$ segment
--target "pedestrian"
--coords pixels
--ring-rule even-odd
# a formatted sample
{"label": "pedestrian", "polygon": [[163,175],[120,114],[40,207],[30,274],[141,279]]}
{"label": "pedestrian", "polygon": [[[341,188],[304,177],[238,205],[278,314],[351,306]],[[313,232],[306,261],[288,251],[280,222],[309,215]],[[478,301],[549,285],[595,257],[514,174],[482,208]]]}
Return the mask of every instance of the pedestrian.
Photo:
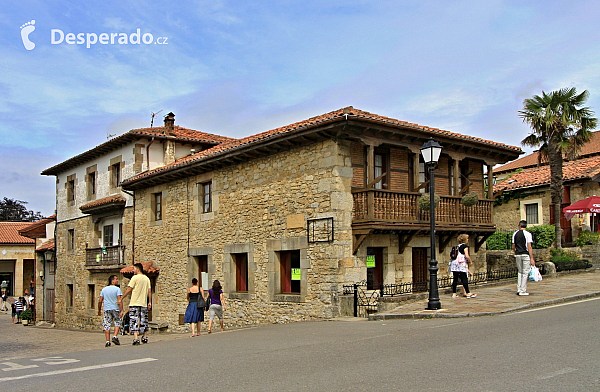
{"label": "pedestrian", "polygon": [[8,307],[7,300],[8,302],[8,297],[5,291],[1,294],[2,305],[1,310],[4,311],[8,311]]}
{"label": "pedestrian", "polygon": [[21,322],[21,313],[25,310],[26,304],[25,300],[23,296],[22,296],[18,298],[19,299],[15,302],[16,316],[17,320],[16,324],[20,324]]}
{"label": "pedestrian", "polygon": [[11,312],[12,324],[15,324],[15,318],[17,313],[16,310],[16,306],[14,301],[12,304],[11,302]]}
{"label": "pedestrian", "polygon": [[459,245],[458,248],[458,253],[456,259],[452,261],[451,270],[453,273],[453,278],[452,289],[453,293],[452,297],[457,299],[458,295],[456,292],[459,280],[460,280],[464,289],[467,298],[475,298],[478,294],[472,294],[469,289],[468,284],[468,275],[472,273],[468,270],[472,263],[469,253],[468,241],[469,237],[467,234],[462,234],[458,236]]}
{"label": "pedestrian", "polygon": [[200,336],[200,324],[204,319],[204,309],[198,309],[198,301],[201,296],[205,301],[206,299],[205,294],[202,288],[198,286],[198,281],[195,277],[192,280],[192,285],[187,291],[188,306],[187,306],[184,318],[184,323],[191,323],[191,337]]}
{"label": "pedestrian", "polygon": [[114,334],[111,341],[116,345],[120,345],[118,334],[121,327],[121,319],[124,313],[122,301],[122,294],[121,290],[118,286],[118,279],[117,275],[111,275],[108,279],[108,285],[101,290],[98,303],[98,315],[101,316],[102,305],[104,305],[103,322],[103,327],[106,340],[105,347],[111,347],[110,331],[111,325],[114,324]]}
{"label": "pedestrian", "polygon": [[134,336],[133,345],[140,345],[139,333],[142,333],[142,337],[141,342],[145,344],[149,342],[147,337],[148,327],[148,312],[152,305],[152,296],[150,280],[143,272],[143,267],[141,263],[136,263],[134,266],[134,275],[130,281],[123,297],[124,298],[131,294],[131,298],[129,306],[130,330]]}
{"label": "pedestrian", "polygon": [[518,230],[513,235],[512,246],[515,256],[518,273],[517,294],[521,296],[526,296],[530,294],[527,291],[527,284],[530,267],[535,265],[532,246],[533,240],[531,233],[526,230],[527,225],[527,221],[521,220],[518,225]]}
{"label": "pedestrian", "polygon": [[224,297],[221,285],[219,280],[215,280],[211,289],[209,289],[209,295],[211,302],[209,309],[209,318],[208,333],[211,333],[213,321],[216,315],[219,319],[220,323],[221,331],[224,331],[223,312],[226,311],[226,306]]}

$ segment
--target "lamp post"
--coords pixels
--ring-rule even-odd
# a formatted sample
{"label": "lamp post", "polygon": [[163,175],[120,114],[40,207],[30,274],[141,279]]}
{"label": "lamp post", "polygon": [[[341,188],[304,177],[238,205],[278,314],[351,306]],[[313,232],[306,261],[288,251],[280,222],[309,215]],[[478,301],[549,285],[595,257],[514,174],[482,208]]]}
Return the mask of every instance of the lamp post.
{"label": "lamp post", "polygon": [[434,181],[434,170],[439,158],[442,148],[439,143],[430,138],[421,148],[420,150],[429,171],[429,183],[430,205],[430,246],[431,258],[429,263],[430,279],[428,305],[427,310],[436,310],[441,309],[441,305],[439,297],[437,279],[438,263],[436,259],[435,220],[435,204]]}

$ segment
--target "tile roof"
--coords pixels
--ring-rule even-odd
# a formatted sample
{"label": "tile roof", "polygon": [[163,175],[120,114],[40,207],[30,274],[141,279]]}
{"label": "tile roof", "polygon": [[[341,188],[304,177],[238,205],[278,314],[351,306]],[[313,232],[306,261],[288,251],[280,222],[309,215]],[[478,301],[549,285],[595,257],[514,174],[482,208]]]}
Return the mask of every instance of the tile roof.
{"label": "tile roof", "polygon": [[36,248],[36,251],[40,251],[53,250],[55,249],[55,243],[54,238],[52,238],[42,244]]}
{"label": "tile roof", "polygon": [[[508,177],[497,183],[494,187],[494,192],[504,191],[530,187],[540,186],[550,184],[550,168],[547,164],[543,166],[525,169]],[[600,173],[600,155],[568,162],[563,165],[563,181],[571,181],[581,179],[591,179]]]}
{"label": "tile roof", "polygon": [[[539,152],[535,150],[535,152],[520,158],[494,169],[494,173],[500,173],[509,172],[519,168],[524,168],[538,165],[538,160]],[[583,145],[581,150],[579,153],[579,157],[583,157],[600,154],[600,130],[595,132],[593,132],[589,142]],[[547,164],[547,159],[542,159],[542,164]]]}
{"label": "tile roof", "polygon": [[126,199],[121,195],[119,194],[115,194],[117,195],[112,195],[101,199],[95,200],[85,204],[80,207],[80,210],[84,210],[99,207],[105,205],[116,203],[126,203]]}
{"label": "tile roof", "polygon": [[26,237],[19,234],[19,230],[31,225],[31,222],[0,222],[0,244],[35,244],[35,240],[31,238]]}
{"label": "tile roof", "polygon": [[46,229],[45,226],[50,223],[56,220],[56,214],[51,216],[32,223],[25,227],[19,230],[19,234],[31,238],[38,238],[45,237],[46,233]]}
{"label": "tile roof", "polygon": [[508,150],[515,154],[521,152],[521,148],[479,138],[463,135],[452,132],[411,123],[375,114],[354,108],[350,106],[281,127],[239,139],[234,139],[216,146],[179,159],[172,163],[152,170],[144,172],[123,181],[125,185],[132,182],[160,173],[223,154],[256,143],[276,138],[281,135],[317,126],[329,122],[346,119],[357,119],[377,122],[389,125],[415,129],[431,135],[431,136],[440,135],[451,138],[474,142]]}
{"label": "tile roof", "polygon": [[160,127],[133,129],[125,133],[107,141],[91,149],[43,171],[41,175],[57,175],[63,171],[106,154],[111,151],[121,146],[143,137],[150,138],[166,139],[197,144],[204,144],[215,145],[233,140],[232,138],[190,129],[175,125],[172,131],[173,135],[167,135],[167,127]]}
{"label": "tile roof", "polygon": [[[144,271],[144,274],[149,275],[158,275],[160,271],[160,269],[156,267],[153,266],[153,261],[148,261],[150,262],[145,262],[141,263],[143,267]],[[128,275],[133,276],[134,272],[134,268],[133,265],[128,265],[130,266],[125,267],[120,270],[120,273],[126,276]]]}

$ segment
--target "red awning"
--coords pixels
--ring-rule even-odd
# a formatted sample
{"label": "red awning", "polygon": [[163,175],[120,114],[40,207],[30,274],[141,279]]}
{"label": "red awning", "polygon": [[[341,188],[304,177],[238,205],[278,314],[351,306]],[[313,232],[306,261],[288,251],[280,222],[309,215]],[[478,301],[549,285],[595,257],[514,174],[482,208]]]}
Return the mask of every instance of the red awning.
{"label": "red awning", "polygon": [[[144,274],[148,275],[149,276],[155,276],[159,274],[159,268],[153,266],[153,262],[151,261],[149,262],[143,262],[142,265],[144,270]],[[129,266],[125,267],[120,270],[120,273],[127,277],[131,277],[134,273],[134,269],[133,264]]]}
{"label": "red awning", "polygon": [[600,213],[600,197],[596,196],[592,196],[585,199],[578,201],[570,206],[562,208],[563,213],[567,219],[571,219],[575,214],[588,213]]}

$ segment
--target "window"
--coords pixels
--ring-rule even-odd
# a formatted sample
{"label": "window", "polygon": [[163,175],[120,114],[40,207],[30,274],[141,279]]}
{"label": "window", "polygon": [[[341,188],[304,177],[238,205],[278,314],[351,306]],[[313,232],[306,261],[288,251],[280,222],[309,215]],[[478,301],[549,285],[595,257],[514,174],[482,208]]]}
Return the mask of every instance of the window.
{"label": "window", "polygon": [[96,172],[92,172],[87,174],[87,182],[88,198],[93,198],[96,194]]}
{"label": "window", "polygon": [[461,191],[466,188],[468,189],[469,184],[470,182],[468,178],[470,173],[469,172],[469,166],[468,161],[461,161],[459,164],[460,181],[459,182],[459,191]]}
{"label": "window", "polygon": [[295,250],[293,251],[279,251],[281,284],[281,292],[285,294],[286,293],[301,294],[301,280],[300,257],[300,250]]}
{"label": "window", "polygon": [[[426,166],[423,158],[420,154],[419,159],[419,185],[421,185],[426,182],[429,181],[429,172]],[[430,187],[426,186],[425,187],[421,187],[419,190],[420,193],[427,193],[429,192],[429,188]]]}
{"label": "window", "polygon": [[375,189],[388,189],[388,169],[387,164],[388,158],[387,160],[388,155],[386,151],[377,149],[376,148],[374,156],[374,175],[375,179],[383,175],[383,178],[375,184]]}
{"label": "window", "polygon": [[110,166],[111,178],[111,187],[114,188],[120,186],[121,180],[121,162],[113,164]]}
{"label": "window", "polygon": [[73,178],[72,180],[68,180],[67,185],[67,201],[69,202],[73,202],[75,199],[75,181]]}
{"label": "window", "polygon": [[538,204],[536,203],[534,204],[526,204],[525,206],[526,220],[528,224],[537,224],[539,223],[538,212]]}
{"label": "window", "polygon": [[75,248],[75,240],[74,229],[68,229],[67,232],[67,250],[69,251],[73,251]]}
{"label": "window", "polygon": [[212,211],[212,182],[209,182],[200,184],[201,209],[202,213],[207,213]]}
{"label": "window", "polygon": [[95,285],[93,284],[88,284],[88,304],[87,304],[89,309],[95,309]]}
{"label": "window", "polygon": [[246,253],[240,253],[238,254],[233,254],[232,256],[234,259],[236,271],[236,292],[248,292],[248,258]]}
{"label": "window", "polygon": [[66,284],[66,307],[73,307],[74,299],[74,288],[73,284]]}
{"label": "window", "polygon": [[162,193],[158,192],[160,193],[154,193],[153,196],[153,211],[154,221],[158,221],[162,220]]}
{"label": "window", "polygon": [[108,225],[103,227],[103,246],[106,247],[113,246],[113,225]]}
{"label": "window", "polygon": [[118,244],[121,245],[122,245],[123,241],[123,224],[121,223],[119,223],[118,241]]}

